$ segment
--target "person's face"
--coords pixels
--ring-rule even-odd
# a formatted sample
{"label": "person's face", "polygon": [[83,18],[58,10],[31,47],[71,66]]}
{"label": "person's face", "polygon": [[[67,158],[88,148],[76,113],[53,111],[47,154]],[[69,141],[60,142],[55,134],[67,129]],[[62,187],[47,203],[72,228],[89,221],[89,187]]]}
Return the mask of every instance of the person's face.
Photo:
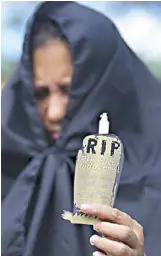
{"label": "person's face", "polygon": [[35,96],[37,100],[37,104],[38,108],[40,114],[44,125],[46,129],[51,135],[53,140],[57,140],[59,138],[61,131],[61,121],[65,115],[68,102],[69,98],[69,88],[71,84],[72,74],[72,62],[70,52],[67,45],[63,42],[59,41],[51,41],[51,42],[39,48],[34,52],[33,57],[33,70],[34,78]]}

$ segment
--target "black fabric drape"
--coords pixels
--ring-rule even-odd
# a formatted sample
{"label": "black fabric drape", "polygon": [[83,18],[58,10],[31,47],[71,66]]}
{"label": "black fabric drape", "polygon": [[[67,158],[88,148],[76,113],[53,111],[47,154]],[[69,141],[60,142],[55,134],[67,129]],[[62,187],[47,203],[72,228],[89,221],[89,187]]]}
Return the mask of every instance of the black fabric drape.
{"label": "black fabric drape", "polygon": [[[3,196],[2,209],[2,256],[53,256],[57,255],[74,256],[90,256],[93,250],[89,243],[89,237],[93,234],[92,227],[80,225],[73,225],[61,219],[61,214],[64,209],[72,210],[73,204],[73,182],[74,170],[73,159],[81,146],[82,140],[87,134],[97,133],[97,123],[100,113],[105,111],[109,113],[110,125],[110,131],[118,135],[123,142],[125,151],[125,161],[115,206],[129,214],[143,225],[145,233],[145,251],[148,255],[159,256],[161,252],[161,245],[160,241],[161,233],[161,117],[161,84],[155,80],[146,67],[128,47],[111,21],[101,14],[73,2],[43,2],[29,21],[26,32],[21,60],[15,72],[5,87],[2,94],[2,192]],[[63,124],[63,134],[59,141],[48,148],[44,129],[41,123],[34,97],[32,73],[31,52],[31,41],[34,22],[43,19],[50,19],[56,21],[59,25],[67,39],[71,50],[74,70],[69,105]]]}

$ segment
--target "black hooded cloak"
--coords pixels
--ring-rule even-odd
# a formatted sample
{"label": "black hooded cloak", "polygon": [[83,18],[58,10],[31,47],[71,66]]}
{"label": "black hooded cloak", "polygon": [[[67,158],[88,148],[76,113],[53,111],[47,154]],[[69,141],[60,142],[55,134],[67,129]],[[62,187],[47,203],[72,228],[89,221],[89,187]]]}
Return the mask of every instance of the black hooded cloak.
{"label": "black hooded cloak", "polygon": [[[153,77],[145,66],[124,42],[113,23],[103,15],[73,2],[45,2],[37,8],[35,13],[29,21],[26,32],[21,59],[17,68],[3,91],[2,98],[2,194],[3,198],[2,209],[2,256],[53,256],[57,255],[66,256],[90,256],[93,250],[88,241],[93,232],[92,227],[80,225],[73,225],[60,218],[64,209],[72,210],[73,204],[73,187],[74,165],[73,160],[81,146],[82,140],[86,135],[96,133],[98,117],[104,111],[109,112],[110,125],[110,131],[120,137],[124,144],[125,156],[125,161],[115,206],[127,213],[143,225],[145,234],[145,251],[148,255],[157,256],[161,255],[161,245],[160,241],[161,235],[161,85]],[[58,23],[68,41],[71,51],[74,71],[69,106],[63,122],[63,133],[61,139],[56,143],[49,147],[45,135],[44,129],[39,116],[34,97],[31,55],[31,46],[32,30],[34,22],[43,19],[50,19]]]}

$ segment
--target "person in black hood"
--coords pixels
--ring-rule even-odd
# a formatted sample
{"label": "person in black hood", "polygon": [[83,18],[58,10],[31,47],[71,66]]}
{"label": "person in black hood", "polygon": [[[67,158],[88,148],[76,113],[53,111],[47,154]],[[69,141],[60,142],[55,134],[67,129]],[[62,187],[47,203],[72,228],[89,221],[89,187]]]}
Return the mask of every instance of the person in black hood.
{"label": "person in black hood", "polygon": [[[161,251],[160,239],[161,235],[161,203],[161,183],[161,85],[150,73],[145,66],[124,42],[113,23],[103,15],[73,2],[45,2],[40,5],[28,23],[24,41],[22,57],[16,70],[5,87],[2,94],[2,244],[2,256],[21,255],[25,256],[58,255],[74,256],[91,255],[94,250],[101,250],[98,255],[111,255],[144,256],[144,238],[146,255],[159,256]],[[61,214],[64,209],[73,209],[73,182],[75,161],[77,153],[81,146],[83,138],[87,135],[97,133],[97,126],[99,115],[104,111],[109,113],[110,125],[110,132],[118,135],[124,144],[125,160],[123,171],[115,204],[116,209],[104,206],[86,205],[86,209],[81,208],[85,213],[98,215],[103,221],[94,228],[105,237],[94,236],[90,246],[89,239],[95,232],[90,226],[80,225],[72,225],[61,218]]]}

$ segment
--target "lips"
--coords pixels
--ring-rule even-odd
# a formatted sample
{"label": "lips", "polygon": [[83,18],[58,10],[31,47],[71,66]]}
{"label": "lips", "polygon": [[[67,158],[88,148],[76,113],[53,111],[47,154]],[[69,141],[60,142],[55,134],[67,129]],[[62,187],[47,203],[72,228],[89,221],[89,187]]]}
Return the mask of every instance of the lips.
{"label": "lips", "polygon": [[60,134],[61,134],[60,130],[58,131],[53,131],[51,134],[53,140],[58,140],[60,138]]}
{"label": "lips", "polygon": [[61,126],[60,125],[56,125],[52,127],[48,127],[47,129],[49,134],[50,134],[50,138],[55,141],[56,140],[58,140],[61,134]]}

